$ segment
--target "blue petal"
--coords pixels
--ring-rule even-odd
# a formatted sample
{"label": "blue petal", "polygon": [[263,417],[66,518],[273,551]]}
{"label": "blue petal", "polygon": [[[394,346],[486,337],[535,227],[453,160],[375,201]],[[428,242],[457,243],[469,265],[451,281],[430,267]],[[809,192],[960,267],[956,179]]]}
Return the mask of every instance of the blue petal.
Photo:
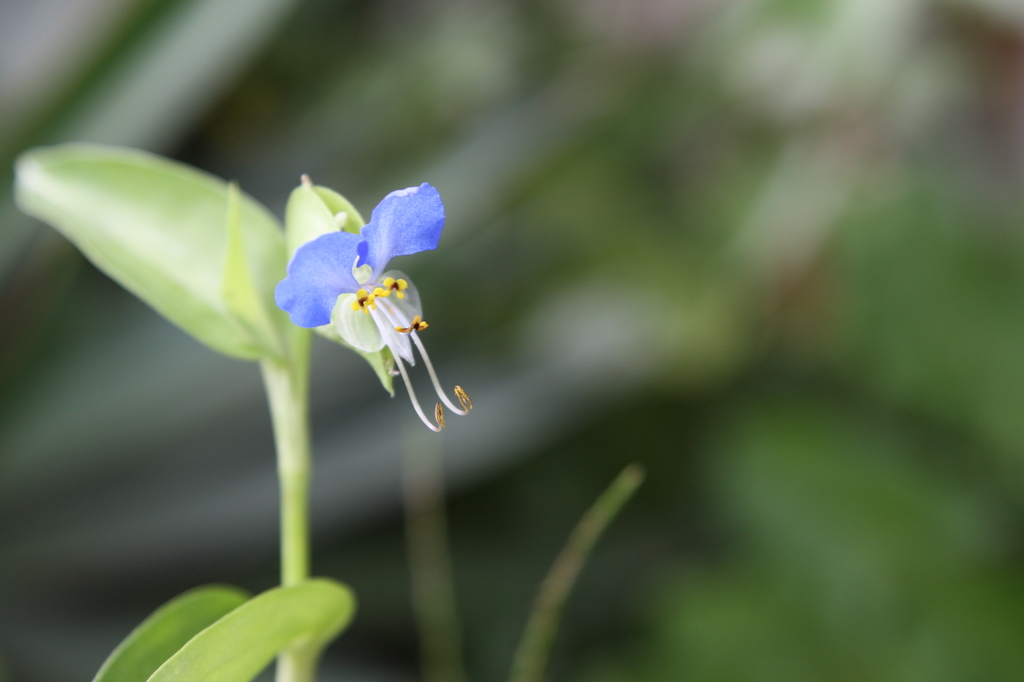
{"label": "blue petal", "polygon": [[370,263],[375,276],[382,272],[391,258],[436,248],[445,222],[444,208],[438,190],[424,182],[422,185],[392,192],[385,197],[373,211],[370,222],[362,228],[361,234],[365,242],[359,245],[359,265]]}
{"label": "blue petal", "polygon": [[330,323],[332,312],[339,294],[355,292],[361,287],[352,274],[352,268],[357,256],[357,246],[361,240],[359,236],[347,232],[339,231],[326,234],[301,246],[295,253],[287,269],[287,277],[278,284],[275,291],[275,300],[279,308],[289,313],[292,322],[300,327],[312,328]]}

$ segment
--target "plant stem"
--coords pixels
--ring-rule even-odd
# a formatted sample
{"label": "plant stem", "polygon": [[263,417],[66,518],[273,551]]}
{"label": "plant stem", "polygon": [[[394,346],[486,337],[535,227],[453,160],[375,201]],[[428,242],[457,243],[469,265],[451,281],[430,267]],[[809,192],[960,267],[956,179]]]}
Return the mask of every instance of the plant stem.
{"label": "plant stem", "polygon": [[461,634],[455,601],[454,584],[448,541],[445,509],[443,460],[440,437],[424,435],[422,428],[417,421],[413,430],[406,427],[403,449],[402,485],[406,518],[405,526],[413,610],[419,632],[421,666],[424,682],[464,682],[465,678],[462,661]]}
{"label": "plant stem", "polygon": [[[296,585],[309,577],[309,541],[308,496],[310,476],[310,449],[308,389],[310,334],[305,332],[296,336],[293,352],[288,361],[265,360],[260,363],[263,379],[268,397],[275,441],[280,491],[280,524],[281,582],[283,586]],[[277,682],[312,682],[315,677],[317,651],[297,648],[284,651],[279,655],[276,676]]]}
{"label": "plant stem", "polygon": [[642,465],[634,463],[626,467],[587,511],[573,530],[566,544],[542,582],[514,657],[509,682],[541,682],[565,603],[582,568],[599,537],[644,480],[645,472]]}

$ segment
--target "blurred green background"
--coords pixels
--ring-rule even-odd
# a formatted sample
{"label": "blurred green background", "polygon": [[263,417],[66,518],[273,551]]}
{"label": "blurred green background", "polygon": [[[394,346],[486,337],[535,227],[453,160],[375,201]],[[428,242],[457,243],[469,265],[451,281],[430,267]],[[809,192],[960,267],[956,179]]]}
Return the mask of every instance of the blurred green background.
{"label": "blurred green background", "polygon": [[[1020,681],[1024,663],[1024,4],[1011,0],[6,0],[0,6],[0,174],[10,187],[13,158],[29,145],[85,140],[144,147],[234,180],[279,215],[301,172],[346,194],[366,214],[389,190],[428,181],[440,188],[449,219],[439,250],[398,263],[417,281],[431,328],[425,338],[445,383],[465,385],[477,408],[444,432],[453,555],[470,678],[482,682],[504,678],[535,587],[581,512],[625,463],[643,460],[650,479],[603,541],[570,602],[550,678],[570,682]],[[0,202],[0,673],[7,682],[88,680],[119,639],[159,603],[198,583],[229,582],[259,591],[276,582],[276,495],[269,421],[256,366],[215,356],[99,274],[55,232],[19,214],[6,191]],[[415,421],[402,389],[392,402],[359,358],[324,342],[314,353],[314,572],[350,582],[361,599],[358,620],[326,656],[322,679],[403,682],[418,679],[401,521],[399,470],[402,447],[434,437]]]}

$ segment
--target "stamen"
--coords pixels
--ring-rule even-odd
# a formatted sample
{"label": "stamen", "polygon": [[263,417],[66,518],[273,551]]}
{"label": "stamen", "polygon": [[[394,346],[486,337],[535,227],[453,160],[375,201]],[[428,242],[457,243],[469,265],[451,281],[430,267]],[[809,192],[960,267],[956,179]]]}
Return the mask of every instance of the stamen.
{"label": "stamen", "polygon": [[438,378],[424,346],[416,333],[411,333],[411,337],[418,349],[423,359],[426,366],[434,388],[438,396],[447,407],[457,414],[462,415],[466,415],[470,408],[461,409],[455,406],[445,394],[440,385]]}
{"label": "stamen", "polygon": [[435,407],[435,419],[442,429],[446,426],[443,412],[442,403],[438,402]]}
{"label": "stamen", "polygon": [[[410,329],[410,335],[425,363],[435,391],[442,402],[455,413],[461,415],[466,415],[471,407],[464,409],[455,406],[442,390],[440,383],[424,346],[415,331]],[[402,312],[386,303],[382,303],[381,309],[386,317],[394,324],[396,321],[401,324],[407,323]],[[396,327],[396,331],[401,331]]]}
{"label": "stamen", "polygon": [[393,289],[399,299],[405,299],[404,291],[409,286],[407,281],[403,279],[396,280],[392,278],[388,277],[383,282],[384,287],[388,290],[388,295]]}
{"label": "stamen", "polygon": [[472,409],[473,405],[472,401],[461,386],[455,385],[454,391],[460,404],[467,412]]}
{"label": "stamen", "polygon": [[420,316],[416,314],[410,326],[406,327],[395,327],[396,331],[407,334],[413,331],[419,331],[425,329],[430,326],[425,321],[421,320]]}
{"label": "stamen", "polygon": [[359,289],[356,293],[356,298],[351,304],[353,311],[357,311],[362,310],[364,313],[369,314],[370,309],[375,309],[375,294],[371,294],[366,291],[366,289]]}
{"label": "stamen", "polygon": [[440,412],[440,403],[435,410],[435,415],[438,419],[438,425],[432,424],[426,417],[416,397],[411,381],[405,368],[400,358],[396,355],[394,359],[405,384],[415,411],[423,423],[434,432],[440,432],[444,427],[443,413]]}

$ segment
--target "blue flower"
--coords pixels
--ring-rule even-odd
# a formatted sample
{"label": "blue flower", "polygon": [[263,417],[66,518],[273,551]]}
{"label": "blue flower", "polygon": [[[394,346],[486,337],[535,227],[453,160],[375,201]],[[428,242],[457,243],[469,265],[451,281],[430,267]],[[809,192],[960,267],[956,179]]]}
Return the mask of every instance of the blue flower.
{"label": "blue flower", "polygon": [[401,272],[385,270],[391,258],[436,249],[445,221],[444,209],[438,190],[425,182],[419,186],[391,192],[378,205],[359,235],[343,231],[329,232],[299,247],[288,265],[286,278],[275,289],[275,301],[297,326],[313,328],[331,324],[344,341],[363,352],[377,352],[387,344],[408,390],[416,412],[428,427],[438,432],[445,425],[440,402],[435,409],[435,424],[428,420],[415,396],[403,359],[411,365],[415,365],[414,345],[424,361],[436,392],[443,403],[458,414],[466,414],[473,405],[464,391],[457,385],[454,391],[461,407],[456,407],[443,391],[418,333],[429,326],[423,319],[419,295],[409,278]]}

